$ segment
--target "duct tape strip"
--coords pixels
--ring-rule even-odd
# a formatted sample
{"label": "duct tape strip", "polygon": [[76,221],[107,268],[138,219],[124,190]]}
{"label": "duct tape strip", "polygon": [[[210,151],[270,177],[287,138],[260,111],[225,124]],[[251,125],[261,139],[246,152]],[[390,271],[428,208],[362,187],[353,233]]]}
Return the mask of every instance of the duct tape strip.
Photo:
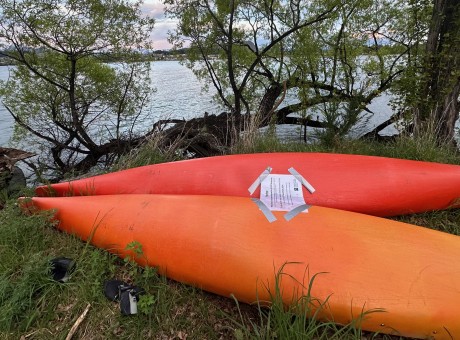
{"label": "duct tape strip", "polygon": [[254,193],[257,188],[267,176],[271,173],[272,169],[269,165],[254,182],[248,189],[249,190],[251,196]]}
{"label": "duct tape strip", "polygon": [[310,205],[304,204],[303,204],[291,210],[283,216],[288,221],[289,221],[303,211],[308,209],[309,207],[310,209]]}
{"label": "duct tape strip", "polygon": [[259,208],[263,213],[269,222],[271,223],[277,220],[276,218],[267,206],[260,200],[256,198],[251,198],[252,201],[256,203]]}
{"label": "duct tape strip", "polygon": [[311,184],[299,173],[292,167],[287,170],[291,173],[291,174],[305,186],[308,191],[312,194],[316,191],[315,190]]}

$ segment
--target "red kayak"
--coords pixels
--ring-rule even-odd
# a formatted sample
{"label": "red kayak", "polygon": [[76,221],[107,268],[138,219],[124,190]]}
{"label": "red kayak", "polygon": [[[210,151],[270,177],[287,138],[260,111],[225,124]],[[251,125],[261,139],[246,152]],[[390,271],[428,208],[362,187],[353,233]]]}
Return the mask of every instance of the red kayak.
{"label": "red kayak", "polygon": [[215,195],[249,197],[259,197],[261,190],[257,188],[251,195],[250,190],[256,188],[260,176],[270,167],[272,174],[290,174],[298,175],[314,189],[309,191],[303,186],[305,200],[308,204],[357,212],[378,216],[391,216],[452,208],[460,206],[460,166],[454,165],[369,156],[321,153],[260,153],[211,157],[145,166],[67,182],[38,187],[35,193],[39,196],[104,195],[115,194],[134,194]]}

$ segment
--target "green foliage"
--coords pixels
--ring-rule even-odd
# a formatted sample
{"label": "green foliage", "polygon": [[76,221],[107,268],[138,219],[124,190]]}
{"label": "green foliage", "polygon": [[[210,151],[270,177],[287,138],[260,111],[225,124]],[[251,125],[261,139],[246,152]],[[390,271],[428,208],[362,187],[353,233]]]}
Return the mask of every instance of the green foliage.
{"label": "green foliage", "polygon": [[111,168],[113,171],[147,165],[167,162],[181,160],[182,158],[181,154],[176,145],[171,145],[169,149],[162,148],[161,150],[158,146],[159,138],[153,138],[144,143],[142,147],[136,148],[131,150],[120,158],[117,162],[115,162]]}
{"label": "green foliage", "polygon": [[144,294],[140,296],[137,306],[138,306],[138,311],[143,314],[147,315],[151,315],[153,312],[153,307],[155,303],[155,297],[152,295],[148,294]]}
{"label": "green foliage", "polygon": [[341,137],[325,141],[320,139],[313,143],[293,142],[280,141],[273,133],[263,134],[259,133],[252,137],[252,143],[249,144],[241,142],[235,145],[232,151],[235,153],[252,153],[275,152],[329,152],[349,154],[359,154],[427,161],[443,163],[460,164],[460,158],[457,149],[451,145],[447,144],[439,144],[434,135],[419,135],[415,137],[403,135],[394,138],[386,142],[363,140]]}
{"label": "green foliage", "polygon": [[[416,106],[421,99],[420,87],[423,76],[423,66],[426,55],[426,47],[425,43],[432,15],[432,1],[424,0],[422,1],[408,1],[405,7],[407,9],[396,24],[395,29],[398,33],[398,38],[412,37],[413,43],[408,50],[403,61],[404,62],[406,71],[396,80],[391,89],[391,91],[395,96],[393,103],[396,110],[404,110]],[[413,119],[409,115],[408,119]]]}
{"label": "green foliage", "polygon": [[[217,1],[166,1],[168,14],[180,22],[170,40],[180,49],[185,41],[190,41],[187,64],[206,85],[212,84],[217,89],[217,97],[231,112],[261,115],[260,124],[267,125],[272,119],[271,115],[277,115],[279,120],[293,112],[305,117],[309,115],[319,116],[327,131],[324,138],[331,139],[346,135],[350,129],[366,119],[362,114],[363,110],[405,71],[404,59],[420,41],[423,27],[414,26],[407,32],[405,18],[410,7],[405,1],[360,1],[354,0],[332,1],[272,1],[269,6],[266,1],[242,1],[221,3]],[[277,102],[283,94],[281,90],[284,86],[298,96],[300,103],[284,102],[284,110],[277,110]]]}
{"label": "green foliage", "polygon": [[46,216],[39,216],[19,217],[17,207],[11,206],[12,202],[8,202],[7,207],[0,213],[0,256],[2,260],[0,266],[0,305],[2,309],[0,316],[0,331],[9,331],[17,328],[21,330],[27,329],[43,308],[44,300],[35,298],[41,291],[49,289],[50,281],[47,276],[48,266],[45,249],[50,246],[49,239],[43,237],[47,230]]}
{"label": "green foliage", "polygon": [[415,133],[432,134],[440,144],[453,142],[456,129],[455,125],[458,118],[458,90],[460,86],[457,56],[459,52],[460,20],[460,7],[458,2],[448,2],[444,3],[425,1],[408,1],[407,8],[407,14],[399,29],[401,29],[404,24],[408,33],[414,35],[414,41],[404,61],[406,65],[406,71],[392,88],[394,108],[402,113],[407,126]]}
{"label": "green foliage", "polygon": [[[231,110],[239,113],[240,105],[244,106],[241,112],[257,109],[257,100],[255,105],[251,98],[263,96],[263,88],[273,81],[280,82],[279,73],[282,72],[280,54],[286,53],[282,34],[290,35],[289,30],[297,31],[307,24],[309,20],[314,20],[319,13],[328,11],[334,5],[324,1],[320,4],[315,2],[317,12],[300,17],[288,8],[293,4],[275,1],[269,6],[262,1],[212,2],[207,6],[205,1],[200,2],[186,1],[164,1],[167,6],[168,14],[179,20],[178,28],[171,40],[178,46],[182,46],[184,38],[191,40],[188,57],[189,61],[188,65],[200,79],[207,80],[216,87],[220,100]],[[299,12],[308,13],[307,5],[299,3]]]}
{"label": "green foliage", "polygon": [[[148,38],[153,25],[153,20],[140,14],[140,2],[96,0],[69,0],[57,2],[53,0],[28,0],[24,1],[0,0],[1,16],[0,37],[7,48],[3,53],[18,66],[12,70],[10,79],[0,85],[5,106],[17,122],[15,133],[16,140],[24,144],[34,144],[42,153],[43,167],[59,177],[68,171],[86,169],[95,165],[102,158],[107,164],[112,162],[111,154],[120,154],[126,152],[126,145],[136,138],[138,133],[136,125],[152,93],[149,75],[149,62],[142,62],[138,50],[149,48]],[[112,56],[118,63],[106,64],[107,56]]]}
{"label": "green foliage", "polygon": [[[62,52],[74,54],[75,59],[89,54],[130,49],[131,47],[140,48],[145,46],[145,36],[149,31],[153,23],[150,18],[140,18],[139,11],[140,1],[128,2],[124,1],[84,0],[67,0],[58,2],[51,0],[26,0],[19,2],[7,0],[2,0],[0,4],[3,10],[2,15],[4,20],[3,33],[6,39],[18,39],[27,48],[48,48]],[[29,28],[14,36],[13,27],[7,27],[7,23],[18,25]],[[15,18],[18,22],[12,23]]]}

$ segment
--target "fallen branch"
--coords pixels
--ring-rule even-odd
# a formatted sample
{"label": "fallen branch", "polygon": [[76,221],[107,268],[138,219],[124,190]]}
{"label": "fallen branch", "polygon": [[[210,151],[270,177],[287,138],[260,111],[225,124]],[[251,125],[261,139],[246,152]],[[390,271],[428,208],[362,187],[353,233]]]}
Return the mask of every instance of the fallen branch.
{"label": "fallen branch", "polygon": [[81,323],[82,323],[88,312],[90,307],[92,306],[89,303],[83,312],[76,321],[69,332],[66,338],[66,340],[71,340],[71,339]]}
{"label": "fallen branch", "polygon": [[389,138],[387,137],[383,137],[378,134],[382,131],[382,130],[396,122],[402,118],[404,113],[403,111],[399,111],[391,116],[391,117],[382,123],[377,126],[372,130],[361,136],[360,139],[365,139],[384,140]]}

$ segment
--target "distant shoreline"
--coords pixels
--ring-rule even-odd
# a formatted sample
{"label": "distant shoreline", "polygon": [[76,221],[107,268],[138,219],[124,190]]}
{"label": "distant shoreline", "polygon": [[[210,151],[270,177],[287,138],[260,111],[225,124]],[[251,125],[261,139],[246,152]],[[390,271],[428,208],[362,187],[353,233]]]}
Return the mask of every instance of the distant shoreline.
{"label": "distant shoreline", "polygon": [[[179,61],[184,59],[187,51],[184,47],[183,49],[171,50],[160,50],[144,51],[140,53],[142,57],[141,61],[160,61],[164,60]],[[15,66],[16,64],[14,61],[7,57],[4,49],[3,51],[0,51],[0,66]],[[110,62],[114,62],[121,59],[110,55],[100,55],[101,59]]]}

